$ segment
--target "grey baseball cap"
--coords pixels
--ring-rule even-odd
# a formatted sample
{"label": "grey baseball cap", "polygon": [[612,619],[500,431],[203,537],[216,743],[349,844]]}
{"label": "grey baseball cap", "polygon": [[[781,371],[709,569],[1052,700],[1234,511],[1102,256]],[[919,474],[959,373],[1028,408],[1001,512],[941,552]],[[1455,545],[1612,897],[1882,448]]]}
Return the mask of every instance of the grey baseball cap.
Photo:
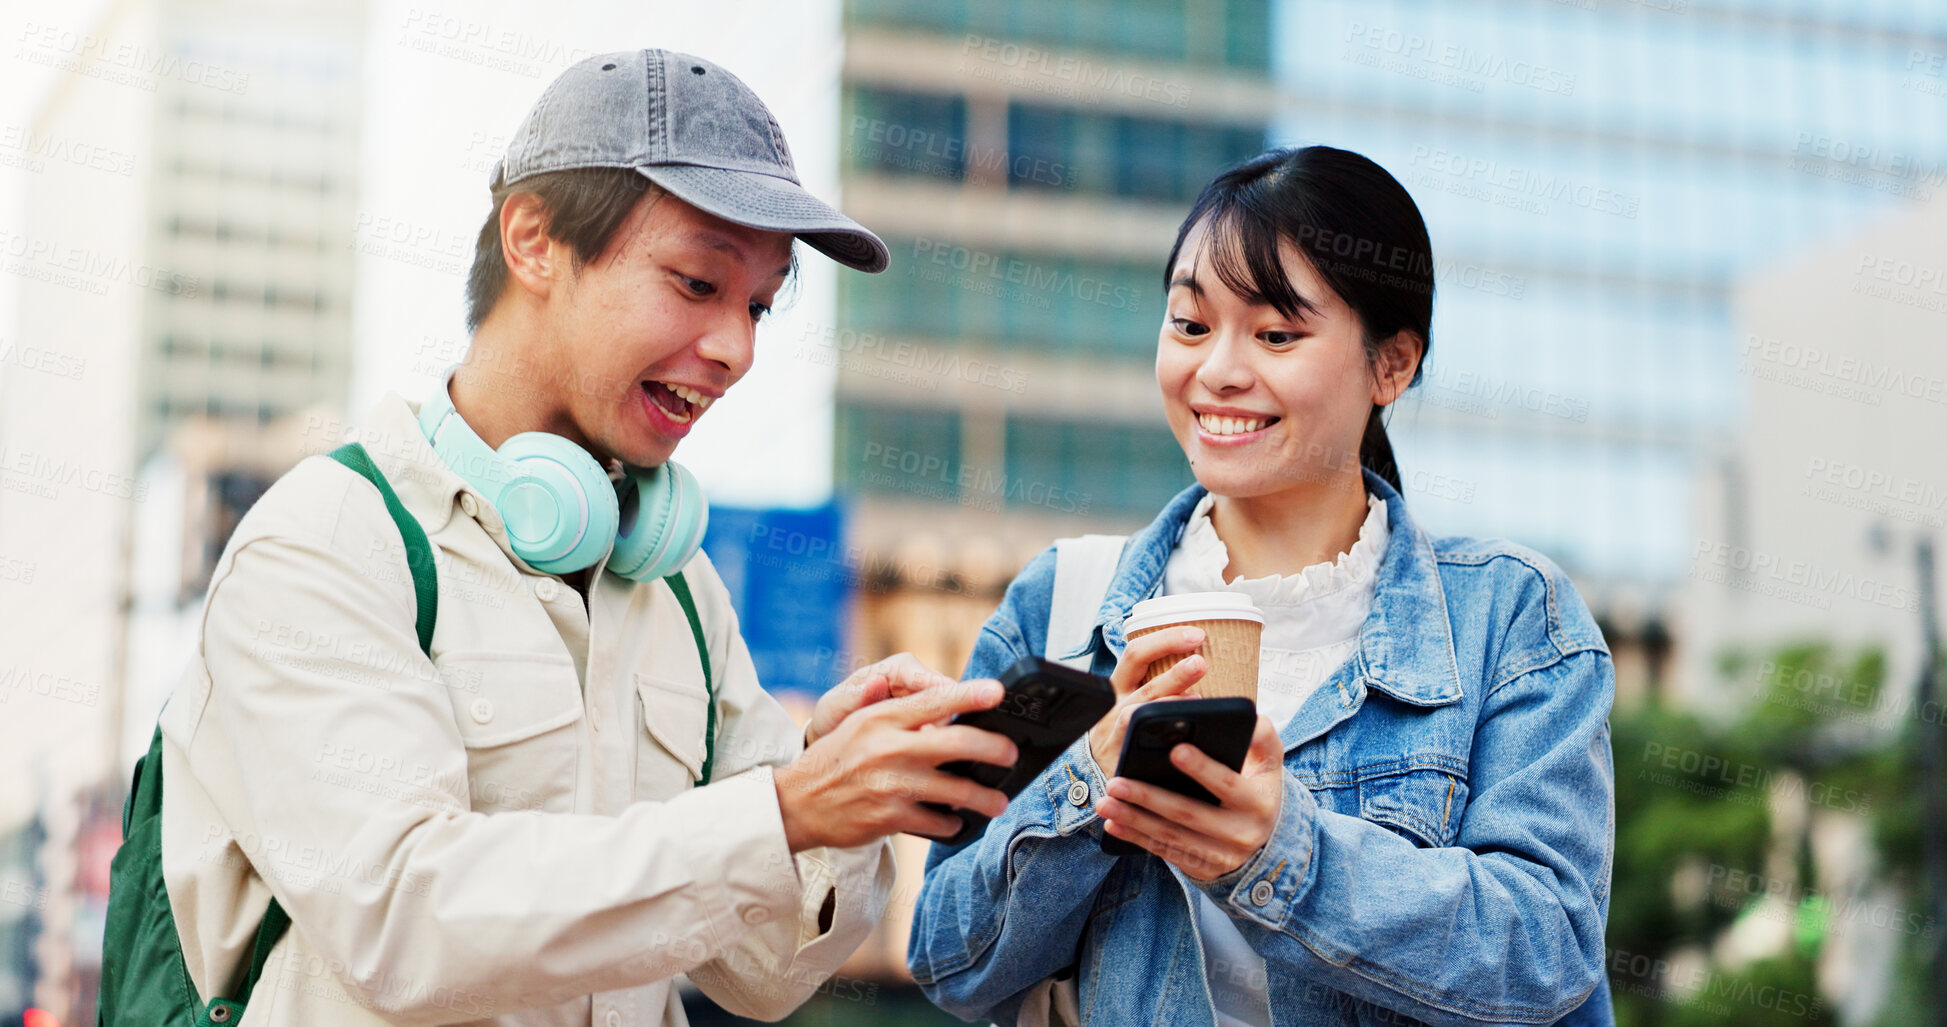
{"label": "grey baseball cap", "polygon": [[697,208],[734,223],[765,230],[789,232],[843,264],[866,272],[882,272],[889,264],[888,248],[877,236],[802,188],[782,132],[772,113],[742,81],[713,62],[682,53],[647,49],[593,56],[571,66],[549,85],[517,130],[501,160],[493,168],[489,187],[496,189],[536,174],[585,167],[633,168],[665,190]]}

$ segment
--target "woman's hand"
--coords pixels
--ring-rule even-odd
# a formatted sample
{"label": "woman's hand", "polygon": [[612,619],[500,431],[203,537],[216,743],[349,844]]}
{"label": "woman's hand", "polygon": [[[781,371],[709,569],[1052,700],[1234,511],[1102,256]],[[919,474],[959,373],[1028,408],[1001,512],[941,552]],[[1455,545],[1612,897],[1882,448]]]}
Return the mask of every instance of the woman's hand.
{"label": "woman's hand", "polygon": [[1190,655],[1146,685],[1138,686],[1150,664],[1166,656],[1195,652],[1204,640],[1204,631],[1191,627],[1181,627],[1151,632],[1129,641],[1123,656],[1110,677],[1117,698],[1116,703],[1089,732],[1089,742],[1094,760],[1107,778],[1114,775],[1128,720],[1135,706],[1160,698],[1177,697],[1203,678],[1206,668],[1202,655]]}
{"label": "woman's hand", "polygon": [[1234,772],[1188,743],[1178,743],[1170,753],[1172,763],[1214,794],[1221,803],[1215,806],[1148,784],[1117,776],[1108,785],[1109,796],[1096,807],[1108,834],[1136,844],[1182,869],[1191,878],[1205,882],[1241,867],[1267,844],[1277,823],[1283,795],[1283,749],[1270,720],[1259,715],[1242,772]]}

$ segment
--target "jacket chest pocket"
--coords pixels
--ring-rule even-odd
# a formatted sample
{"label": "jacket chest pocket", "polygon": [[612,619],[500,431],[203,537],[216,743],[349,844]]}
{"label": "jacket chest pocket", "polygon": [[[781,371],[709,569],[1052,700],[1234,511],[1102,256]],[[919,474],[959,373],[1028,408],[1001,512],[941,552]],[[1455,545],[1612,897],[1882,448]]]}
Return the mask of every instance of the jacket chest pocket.
{"label": "jacket chest pocket", "polygon": [[582,704],[579,680],[570,656],[507,651],[464,651],[441,654],[439,665],[467,756],[471,809],[482,812],[540,811],[561,812],[573,809]]}
{"label": "jacket chest pocket", "polygon": [[707,747],[705,742],[709,697],[701,683],[639,672],[635,676],[637,700],[642,726],[637,763],[634,797],[638,800],[664,800],[688,790],[700,780]]}
{"label": "jacket chest pocket", "polygon": [[1360,776],[1357,786],[1359,817],[1396,831],[1421,847],[1443,847],[1451,844],[1457,835],[1469,792],[1463,775],[1444,766],[1410,761]]}

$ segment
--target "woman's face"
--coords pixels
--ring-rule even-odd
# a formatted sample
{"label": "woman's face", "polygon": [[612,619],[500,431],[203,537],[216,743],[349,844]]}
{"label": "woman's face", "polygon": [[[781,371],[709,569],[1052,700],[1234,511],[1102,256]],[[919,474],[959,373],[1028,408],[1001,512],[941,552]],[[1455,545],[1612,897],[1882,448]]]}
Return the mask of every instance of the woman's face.
{"label": "woman's face", "polygon": [[1359,447],[1372,405],[1391,402],[1412,378],[1412,364],[1376,375],[1365,351],[1361,323],[1353,310],[1321,280],[1309,261],[1288,240],[1280,244],[1284,268],[1294,290],[1318,309],[1288,318],[1262,298],[1237,295],[1219,279],[1210,261],[1208,224],[1198,224],[1186,238],[1170,277],[1165,318],[1159,337],[1156,370],[1168,422],[1201,485],[1220,496],[1242,499],[1359,485]]}

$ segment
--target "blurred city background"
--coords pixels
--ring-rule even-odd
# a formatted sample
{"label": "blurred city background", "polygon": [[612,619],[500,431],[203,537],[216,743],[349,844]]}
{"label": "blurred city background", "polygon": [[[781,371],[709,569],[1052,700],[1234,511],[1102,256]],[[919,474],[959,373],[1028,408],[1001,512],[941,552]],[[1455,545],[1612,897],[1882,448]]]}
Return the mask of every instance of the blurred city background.
{"label": "blurred city background", "polygon": [[[790,303],[760,333],[757,367],[679,453],[715,500],[708,549],[731,585],[762,679],[797,711],[857,664],[902,650],[955,674],[1011,574],[1056,536],[1136,529],[1191,477],[1162,417],[1152,369],[1166,250],[1197,189],[1219,168],[1273,145],[1327,143],[1368,154],[1405,183],[1429,221],[1439,274],[1431,364],[1390,420],[1409,502],[1428,531],[1507,536],[1553,556],[1596,611],[1615,656],[1618,833],[1607,964],[1625,1024],[1946,1023],[1940,741],[1937,544],[1947,502],[1947,7],[1915,0],[728,0],[713,4],[424,0],[8,0],[0,15],[0,809],[0,1022],[92,1023],[107,880],[129,770],[194,645],[208,574],[238,518],[285,469],[332,446],[387,391],[418,399],[465,350],[462,289],[494,159],[543,86],[576,59],[654,45],[705,55],[742,76],[777,112],[807,185],[886,238],[893,268],[870,278],[807,259]],[[885,925],[791,1023],[949,1023],[909,984],[902,953],[925,843],[900,838],[901,883]],[[736,1022],[693,996],[696,1023]]]}

